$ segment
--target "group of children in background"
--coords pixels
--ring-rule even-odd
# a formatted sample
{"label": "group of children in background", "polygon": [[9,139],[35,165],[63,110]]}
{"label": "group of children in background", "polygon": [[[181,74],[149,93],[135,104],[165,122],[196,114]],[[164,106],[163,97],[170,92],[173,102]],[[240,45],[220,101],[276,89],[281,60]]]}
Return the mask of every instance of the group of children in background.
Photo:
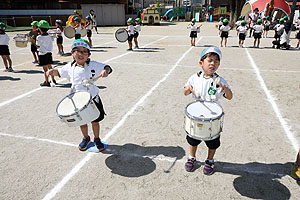
{"label": "group of children in background", "polygon": [[135,27],[133,24],[133,20],[134,19],[130,18],[127,20],[127,24],[128,26],[126,30],[128,33],[128,44],[129,46],[128,51],[132,51],[133,50],[132,47],[132,40],[134,40],[135,46],[134,48],[137,49],[139,48],[137,39],[139,35],[139,33],[141,30],[141,20],[140,18],[136,18],[135,21]]}

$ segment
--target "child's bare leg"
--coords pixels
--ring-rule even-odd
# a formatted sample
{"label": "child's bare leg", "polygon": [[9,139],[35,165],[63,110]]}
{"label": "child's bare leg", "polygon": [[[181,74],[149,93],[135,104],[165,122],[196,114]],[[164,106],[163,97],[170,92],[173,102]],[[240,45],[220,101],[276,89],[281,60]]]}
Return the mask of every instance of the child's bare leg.
{"label": "child's bare leg", "polygon": [[227,45],[227,38],[225,38],[225,48]]}
{"label": "child's bare leg", "polygon": [[132,41],[128,41],[129,47],[129,49],[132,49]]}
{"label": "child's bare leg", "polygon": [[136,47],[138,47],[138,43],[137,38],[134,38],[134,42]]}
{"label": "child's bare leg", "polygon": [[86,138],[88,138],[89,137],[88,132],[88,128],[87,124],[80,126],[81,131],[83,136]]}
{"label": "child's bare leg", "polygon": [[8,68],[8,63],[5,55],[1,55],[1,56],[3,60],[3,62],[5,66],[5,68]]}
{"label": "child's bare leg", "polygon": [[88,40],[91,46],[92,46],[92,42],[91,37],[88,37]]}
{"label": "child's bare leg", "polygon": [[196,157],[196,153],[197,149],[198,146],[194,146],[190,145],[190,156],[195,157]]}
{"label": "child's bare leg", "polygon": [[257,45],[258,48],[260,44],[260,38],[258,38]]}
{"label": "child's bare leg", "polygon": [[6,55],[7,60],[8,60],[9,66],[11,69],[12,65],[12,61],[10,57],[10,55]]}
{"label": "child's bare leg", "polygon": [[222,47],[223,39],[223,38],[222,36],[220,43],[221,48]]}
{"label": "child's bare leg", "polygon": [[37,57],[35,52],[32,52],[35,62],[37,62]]}
{"label": "child's bare leg", "polygon": [[99,138],[100,130],[100,126],[99,122],[92,122],[92,127],[94,135],[95,138]]}
{"label": "child's bare leg", "polygon": [[300,40],[299,38],[296,48],[299,48]]}
{"label": "child's bare leg", "polygon": [[49,80],[48,82],[48,77],[46,73],[48,70],[48,65],[44,65],[43,67],[44,73],[45,82],[47,82],[48,84]]}
{"label": "child's bare leg", "polygon": [[212,160],[213,160],[216,150],[217,149],[208,149],[208,155],[207,159]]}
{"label": "child's bare leg", "polygon": [[256,40],[258,39],[254,39],[254,48],[256,45]]}

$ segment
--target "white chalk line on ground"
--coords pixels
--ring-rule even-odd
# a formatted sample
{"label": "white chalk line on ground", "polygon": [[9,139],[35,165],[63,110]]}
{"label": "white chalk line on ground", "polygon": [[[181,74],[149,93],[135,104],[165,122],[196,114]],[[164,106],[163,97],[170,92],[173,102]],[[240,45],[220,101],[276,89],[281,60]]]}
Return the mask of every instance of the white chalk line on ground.
{"label": "white chalk line on ground", "polygon": [[[125,152],[127,153],[122,153],[115,152],[108,147],[107,152],[113,155],[119,155],[123,157],[130,157],[147,158],[158,161],[174,163],[174,162],[181,163],[185,163],[185,159],[177,159],[173,157],[170,157],[162,155],[144,155],[135,153],[131,153]],[[34,140],[53,144],[66,146],[71,147],[76,147],[79,146],[71,143],[60,141],[55,141],[53,140],[40,138],[29,136],[14,135],[3,133],[0,132],[0,136],[7,137],[19,138],[29,140]],[[227,166],[223,166],[222,169],[229,169],[233,171],[242,172],[253,174],[261,175],[262,174],[266,175],[266,174],[283,177],[287,175],[285,174],[275,173],[265,170],[252,170],[248,168],[244,168],[242,164],[240,164],[239,163],[240,167],[234,166],[235,167]],[[200,165],[204,163],[201,163],[197,162],[197,165]],[[88,158],[86,159],[91,159],[89,158]]]}
{"label": "white chalk line on ground", "polygon": [[[46,87],[41,87],[37,88],[28,92],[13,98],[9,100],[5,101],[1,103],[0,104],[0,109],[3,106],[8,104],[25,97],[29,95],[45,88],[48,88]],[[118,56],[112,58],[105,61],[103,62],[105,63],[116,59],[122,57],[131,53],[133,52],[128,52],[123,54],[122,54]],[[169,36],[166,36],[162,38],[148,44],[143,47],[145,47],[150,45],[154,43],[163,39],[167,38]],[[61,80],[56,82],[60,83],[60,81],[63,81]],[[65,80],[64,78],[63,80]]]}
{"label": "white chalk line on ground", "polygon": [[260,71],[256,64],[254,60],[247,49],[245,49],[246,52],[252,66],[256,74],[261,86],[263,89],[268,99],[268,100],[272,106],[273,109],[285,132],[286,136],[287,136],[296,152],[300,151],[299,150],[299,147],[296,139],[294,136],[294,134],[290,131],[290,127],[285,120],[282,115],[277,104],[275,99],[272,95],[270,91],[267,87],[265,82],[260,73]]}
{"label": "white chalk line on ground", "polygon": [[[159,81],[142,97],[140,99],[122,118],[111,130],[103,139],[103,141],[107,141],[125,122],[126,119],[140,106],[144,103],[144,102],[160,84],[166,80],[171,73],[175,70],[178,65],[183,59],[193,48],[194,47],[190,47],[179,59],[176,63],[163,78]],[[44,200],[49,200],[53,198],[75,174],[88,162],[95,153],[93,153],[89,152],[85,158],[84,158],[77,164],[75,166],[55,187],[42,199]],[[201,36],[199,40],[198,38],[197,44],[202,38]],[[164,37],[162,38],[168,38],[166,37],[168,36]]]}

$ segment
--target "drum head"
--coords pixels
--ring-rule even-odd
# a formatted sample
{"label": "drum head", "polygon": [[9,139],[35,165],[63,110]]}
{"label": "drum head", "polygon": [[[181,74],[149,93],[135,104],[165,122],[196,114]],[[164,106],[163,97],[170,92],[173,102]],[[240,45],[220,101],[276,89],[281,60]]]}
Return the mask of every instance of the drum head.
{"label": "drum head", "polygon": [[120,42],[126,42],[128,39],[128,34],[126,30],[127,29],[121,28],[119,28],[115,33],[115,38]]}
{"label": "drum head", "polygon": [[215,102],[203,101],[196,101],[187,105],[186,110],[186,111],[191,117],[196,118],[207,120],[216,118],[222,115],[223,111],[222,107],[216,103]]}
{"label": "drum head", "polygon": [[[73,100],[75,105],[79,112],[85,105],[87,105],[91,98],[90,94],[91,93],[82,91],[80,92],[73,93],[65,97],[58,105],[57,108],[57,114],[61,115],[62,116],[67,116],[71,115],[75,113],[75,109],[73,104],[72,101]],[[72,97],[70,100],[69,96],[71,95]]]}
{"label": "drum head", "polygon": [[75,31],[72,27],[68,26],[70,27],[66,27],[64,30],[64,34],[67,38],[72,39],[74,36],[75,38]]}
{"label": "drum head", "polygon": [[81,30],[81,37],[85,37],[87,34],[87,30],[85,28]]}

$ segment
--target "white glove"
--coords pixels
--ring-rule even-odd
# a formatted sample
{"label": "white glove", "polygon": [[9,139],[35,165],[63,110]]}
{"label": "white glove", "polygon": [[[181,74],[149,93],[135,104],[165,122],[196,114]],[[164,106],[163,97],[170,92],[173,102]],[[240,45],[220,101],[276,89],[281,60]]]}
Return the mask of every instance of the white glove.
{"label": "white glove", "polygon": [[92,84],[92,80],[83,80],[82,83],[83,86],[88,87]]}

